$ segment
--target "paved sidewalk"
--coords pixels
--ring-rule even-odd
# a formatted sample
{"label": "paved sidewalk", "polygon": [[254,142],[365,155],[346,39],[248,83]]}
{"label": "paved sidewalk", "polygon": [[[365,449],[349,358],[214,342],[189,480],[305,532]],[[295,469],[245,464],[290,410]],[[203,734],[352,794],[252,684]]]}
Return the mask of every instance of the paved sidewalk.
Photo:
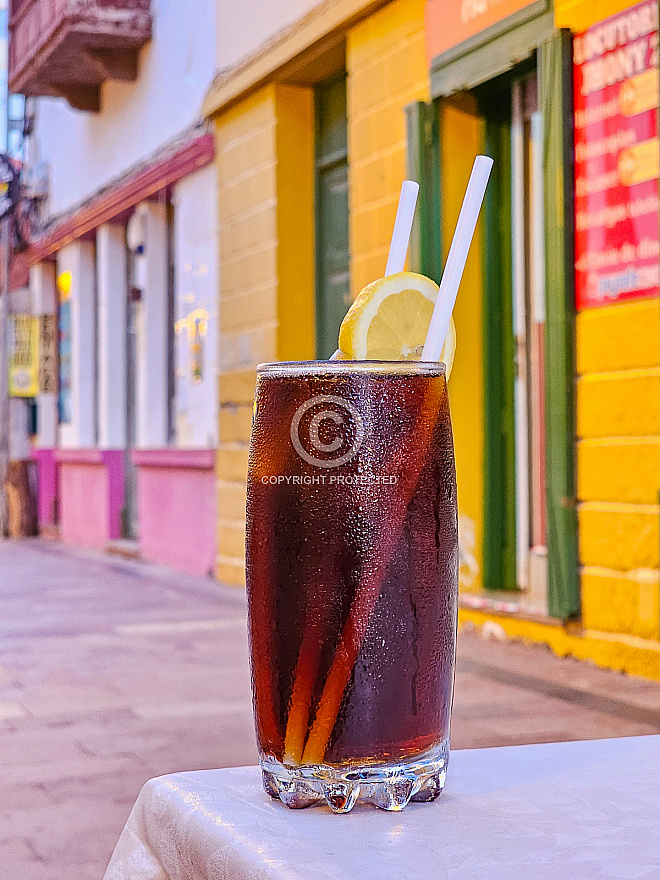
{"label": "paved sidewalk", "polygon": [[[153,566],[65,548],[57,543],[0,541],[0,876],[9,880],[100,880],[113,847],[142,784],[152,776],[180,770],[255,763],[256,757],[250,703],[243,593],[207,580],[175,574]],[[475,633],[461,633],[452,734],[453,748],[654,733],[660,732],[660,685],[609,673],[572,660],[560,660],[543,648],[485,640]]]}

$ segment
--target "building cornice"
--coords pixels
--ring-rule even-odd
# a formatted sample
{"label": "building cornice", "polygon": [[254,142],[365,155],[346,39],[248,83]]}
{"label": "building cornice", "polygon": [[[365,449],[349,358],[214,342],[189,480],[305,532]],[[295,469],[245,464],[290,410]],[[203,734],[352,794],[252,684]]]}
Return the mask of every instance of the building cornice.
{"label": "building cornice", "polygon": [[26,254],[29,264],[45,259],[69,243],[91,232],[100,225],[120,218],[138,203],[154,196],[159,192],[182,178],[211,163],[214,157],[214,138],[205,124],[170,143],[139,165],[127,171],[116,181],[111,183],[81,204],[50,222],[39,237],[32,242]]}
{"label": "building cornice", "polygon": [[208,91],[203,104],[202,112],[204,117],[211,118],[269,82],[289,82],[295,80],[295,71],[312,61],[344,36],[349,28],[378,9],[388,4],[392,0],[324,0],[305,16],[286,28],[234,66],[217,74]]}

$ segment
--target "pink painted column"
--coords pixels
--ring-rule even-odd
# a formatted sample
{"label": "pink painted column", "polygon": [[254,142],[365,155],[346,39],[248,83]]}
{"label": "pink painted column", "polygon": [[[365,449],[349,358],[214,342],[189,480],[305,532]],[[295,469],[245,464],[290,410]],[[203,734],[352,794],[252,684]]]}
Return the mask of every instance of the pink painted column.
{"label": "pink painted column", "polygon": [[133,450],[131,457],[138,470],[138,508],[140,553],[145,558],[191,574],[206,575],[213,572],[215,564],[216,538],[215,449],[187,450],[169,448],[156,450]]}
{"label": "pink painted column", "polygon": [[121,512],[124,502],[124,451],[119,449],[113,450],[83,449],[58,449],[55,457],[59,465],[60,535],[64,542],[101,549],[105,548],[108,542],[119,538],[121,534]]}

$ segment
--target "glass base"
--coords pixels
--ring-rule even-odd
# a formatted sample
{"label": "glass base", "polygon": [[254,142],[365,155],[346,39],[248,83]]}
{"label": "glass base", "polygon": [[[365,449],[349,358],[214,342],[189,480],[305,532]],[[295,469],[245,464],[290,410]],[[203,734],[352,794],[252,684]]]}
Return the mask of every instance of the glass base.
{"label": "glass base", "polygon": [[264,789],[274,799],[278,799],[289,808],[300,809],[325,802],[334,813],[348,813],[358,801],[369,802],[381,809],[400,812],[410,801],[427,802],[435,800],[444,789],[449,755],[449,743],[447,738],[440,744],[411,760],[392,763],[350,764],[344,768],[326,765],[286,766],[271,756],[262,756],[260,760]]}

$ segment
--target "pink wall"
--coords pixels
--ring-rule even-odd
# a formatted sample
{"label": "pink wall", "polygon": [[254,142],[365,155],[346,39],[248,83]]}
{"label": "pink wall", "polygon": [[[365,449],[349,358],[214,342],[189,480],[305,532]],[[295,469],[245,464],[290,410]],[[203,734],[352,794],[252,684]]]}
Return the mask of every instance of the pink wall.
{"label": "pink wall", "polygon": [[140,553],[145,558],[191,574],[205,575],[214,571],[216,548],[215,450],[194,450],[164,449],[160,450],[134,450],[131,457],[138,470],[138,509]]}
{"label": "pink wall", "polygon": [[37,463],[38,483],[37,503],[38,521],[40,527],[51,526],[57,523],[57,491],[58,467],[55,456],[56,449],[48,448],[32,448],[32,459]]}
{"label": "pink wall", "polygon": [[63,542],[103,549],[109,541],[119,538],[121,533],[121,512],[124,494],[124,479],[123,450],[61,450],[56,451],[56,459],[59,464],[59,493],[60,535]]}

